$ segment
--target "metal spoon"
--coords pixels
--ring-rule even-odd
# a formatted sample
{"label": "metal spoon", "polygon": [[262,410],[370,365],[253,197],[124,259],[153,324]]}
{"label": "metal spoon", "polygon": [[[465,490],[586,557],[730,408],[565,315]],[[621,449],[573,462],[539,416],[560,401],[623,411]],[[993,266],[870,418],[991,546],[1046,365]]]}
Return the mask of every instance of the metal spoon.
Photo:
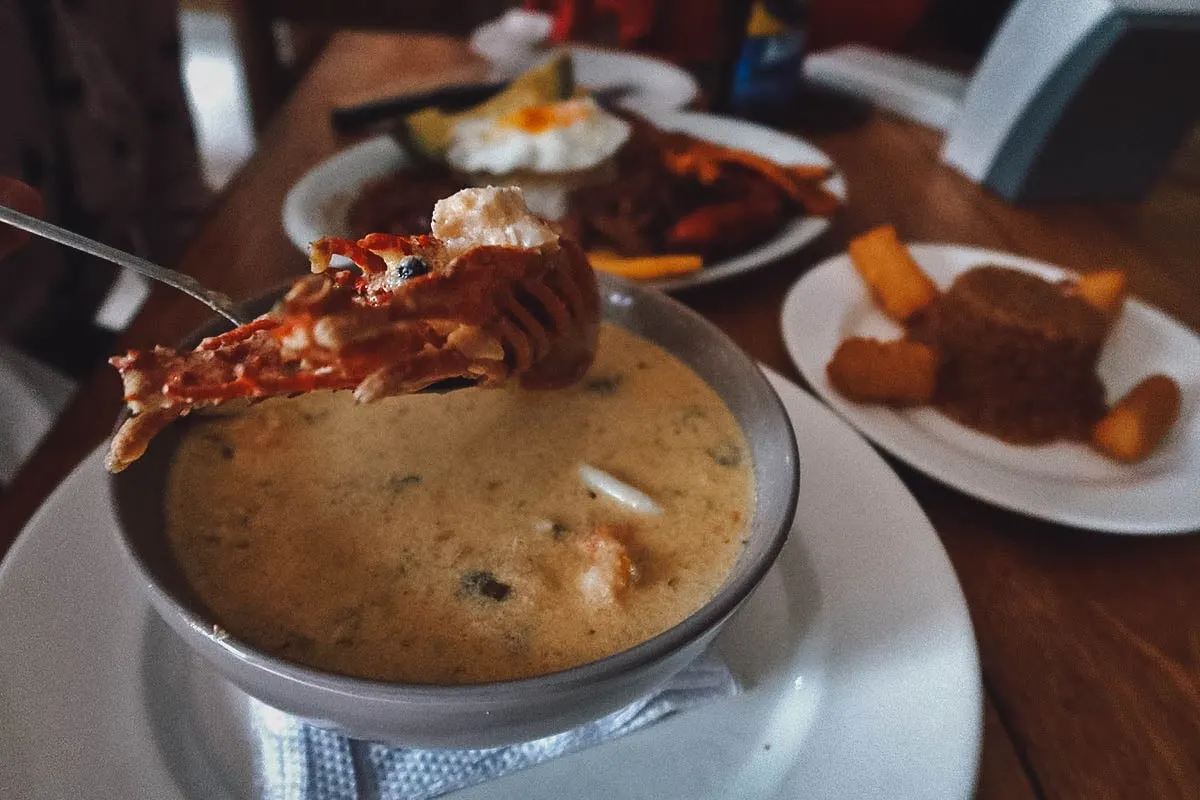
{"label": "metal spoon", "polygon": [[233,301],[225,294],[205,287],[188,275],[160,266],[141,258],[28,215],[0,205],[0,221],[9,225],[63,245],[89,254],[129,269],[182,291],[203,303],[236,325],[242,325],[249,321],[239,313]]}
{"label": "metal spoon", "polygon": [[[180,290],[205,304],[238,327],[251,321],[240,313],[232,300],[225,294],[205,287],[191,277],[177,271],[165,268],[141,258],[4,206],[0,204],[0,222],[128,268]],[[474,386],[476,381],[466,378],[447,378],[421,389],[419,393],[443,394]]]}

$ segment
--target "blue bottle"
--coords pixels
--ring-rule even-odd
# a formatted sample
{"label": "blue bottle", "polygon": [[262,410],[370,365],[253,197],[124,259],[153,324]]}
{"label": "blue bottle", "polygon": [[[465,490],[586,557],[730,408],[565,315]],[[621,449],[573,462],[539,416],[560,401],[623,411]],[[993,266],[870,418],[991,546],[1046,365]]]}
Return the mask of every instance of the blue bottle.
{"label": "blue bottle", "polygon": [[805,49],[805,5],[803,0],[753,0],[739,57],[735,64],[729,99],[730,110],[740,116],[767,119],[783,116],[793,102],[801,80],[801,67]]}

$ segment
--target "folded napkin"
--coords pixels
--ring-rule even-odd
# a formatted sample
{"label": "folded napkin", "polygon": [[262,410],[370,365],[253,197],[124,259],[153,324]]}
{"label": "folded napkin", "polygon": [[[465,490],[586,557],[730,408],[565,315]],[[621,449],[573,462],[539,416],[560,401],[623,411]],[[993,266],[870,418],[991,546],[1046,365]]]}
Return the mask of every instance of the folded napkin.
{"label": "folded napkin", "polygon": [[75,390],[75,383],[65,376],[19,351],[0,343],[0,416],[6,421],[0,428],[0,488],[9,482],[36,447],[45,433],[51,428]]}
{"label": "folded napkin", "polygon": [[473,31],[469,40],[470,50],[489,62],[489,78],[510,80],[536,64],[545,54],[542,49],[551,34],[553,21],[549,14],[521,9],[511,9],[502,16],[484,24]]}
{"label": "folded napkin", "polygon": [[307,723],[255,701],[252,709],[258,733],[260,796],[274,800],[355,800],[372,797],[381,800],[424,800],[493,779],[563,755],[570,754],[625,735],[670,716],[718,698],[738,694],[740,687],[724,661],[710,650],[658,691],[612,714],[569,731],[524,743],[489,749],[429,749],[394,747],[361,741]]}

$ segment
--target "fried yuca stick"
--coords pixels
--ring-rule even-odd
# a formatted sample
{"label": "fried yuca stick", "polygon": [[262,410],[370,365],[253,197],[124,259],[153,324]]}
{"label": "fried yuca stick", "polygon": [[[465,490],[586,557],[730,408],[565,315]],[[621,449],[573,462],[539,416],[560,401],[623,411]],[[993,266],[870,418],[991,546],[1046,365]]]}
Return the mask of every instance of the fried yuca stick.
{"label": "fried yuca stick", "polygon": [[860,402],[900,405],[918,405],[930,402],[934,393],[938,359],[935,351],[926,345],[908,340],[884,341],[860,337],[853,337],[842,341],[827,367],[827,375],[834,388],[848,399]]}
{"label": "fried yuca stick", "polygon": [[1092,445],[1105,454],[1119,461],[1130,463],[1145,459],[1158,446],[1174,424],[1179,415],[1181,396],[1178,384],[1168,376],[1156,374],[1141,381],[1113,406],[1109,412],[1093,427],[1091,438]]}
{"label": "fried yuca stick", "polygon": [[1127,281],[1125,273],[1121,270],[1109,269],[1081,276],[1074,284],[1075,293],[1093,307],[1105,314],[1112,315],[1120,309],[1127,292]]}
{"label": "fried yuca stick", "polygon": [[920,268],[899,239],[893,225],[882,225],[851,240],[849,250],[851,261],[886,314],[899,322],[905,322],[914,314],[928,306],[937,296],[938,290],[935,284]]}

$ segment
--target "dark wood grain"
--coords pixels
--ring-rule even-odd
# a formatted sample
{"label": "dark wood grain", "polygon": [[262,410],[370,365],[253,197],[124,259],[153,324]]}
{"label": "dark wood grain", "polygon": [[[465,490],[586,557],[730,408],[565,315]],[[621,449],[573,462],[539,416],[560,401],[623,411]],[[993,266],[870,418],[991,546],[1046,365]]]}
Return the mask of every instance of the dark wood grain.
{"label": "dark wood grain", "polygon": [[1014,749],[1011,738],[990,697],[985,703],[983,740],[977,786],[977,800],[1033,800],[1040,797],[1020,756]]}
{"label": "dark wood grain", "polygon": [[[980,798],[1200,798],[1200,537],[1118,537],[1068,529],[993,508],[953,491],[891,460],[938,530],[958,574],[974,620],[988,695],[979,783]],[[1011,207],[938,163],[938,135],[881,113],[860,126],[839,132],[802,131],[835,159],[847,177],[851,200],[829,233],[806,251],[739,280],[687,292],[680,298],[717,323],[754,357],[798,380],[783,348],[778,319],[784,294],[793,281],[821,259],[843,249],[846,238],[880,222],[893,222],[905,239],[963,243],[1011,251],[1083,271],[1117,266],[1127,271],[1136,294],[1196,329],[1200,322],[1200,140],[1191,146],[1149,201],[1138,206],[1062,207],[1029,210]],[[481,74],[461,44],[450,40],[343,34],[336,38],[267,131],[260,150],[237,179],[182,262],[181,269],[236,296],[246,296],[305,270],[306,260],[285,239],[278,216],[284,194],[298,176],[338,147],[328,127],[328,110],[343,102],[389,91],[412,90]],[[64,417],[0,501],[0,549],[2,553],[37,506],[78,460],[104,439],[119,406],[118,381],[104,369],[86,383]],[[206,316],[203,309],[184,296],[157,290],[124,338],[126,347],[174,340]]]}
{"label": "dark wood grain", "polygon": [[976,629],[986,679],[998,712],[1005,718],[1015,747],[1036,769],[1036,780],[1048,798],[1103,797],[1195,798],[1200,784],[1200,639],[1195,622],[1200,616],[1196,577],[1200,572],[1200,541],[1195,537],[1138,538],[1109,536],[1055,526],[986,507],[904,469],[900,471],[940,533],[961,580]]}

